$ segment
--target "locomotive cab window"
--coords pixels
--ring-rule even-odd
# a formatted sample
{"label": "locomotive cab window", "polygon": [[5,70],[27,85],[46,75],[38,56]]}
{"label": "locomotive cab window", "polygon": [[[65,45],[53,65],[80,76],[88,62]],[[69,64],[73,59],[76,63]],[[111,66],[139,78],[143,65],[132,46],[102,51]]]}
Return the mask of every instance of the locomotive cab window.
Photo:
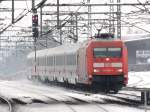
{"label": "locomotive cab window", "polygon": [[94,57],[98,58],[99,57],[121,57],[122,55],[122,51],[121,53],[122,49],[120,48],[94,48],[93,52],[94,56]]}

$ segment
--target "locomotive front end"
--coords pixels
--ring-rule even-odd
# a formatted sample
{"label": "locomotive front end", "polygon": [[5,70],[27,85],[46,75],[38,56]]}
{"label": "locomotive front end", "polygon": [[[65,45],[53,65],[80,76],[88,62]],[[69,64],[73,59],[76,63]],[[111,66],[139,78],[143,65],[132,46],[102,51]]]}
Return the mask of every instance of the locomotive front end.
{"label": "locomotive front end", "polygon": [[95,85],[99,87],[103,87],[107,89],[108,90],[112,90],[117,91],[127,84],[128,77],[127,76],[127,50],[124,44],[121,40],[95,40],[90,43],[88,48],[87,51],[88,72],[90,81],[91,81],[92,85]]}

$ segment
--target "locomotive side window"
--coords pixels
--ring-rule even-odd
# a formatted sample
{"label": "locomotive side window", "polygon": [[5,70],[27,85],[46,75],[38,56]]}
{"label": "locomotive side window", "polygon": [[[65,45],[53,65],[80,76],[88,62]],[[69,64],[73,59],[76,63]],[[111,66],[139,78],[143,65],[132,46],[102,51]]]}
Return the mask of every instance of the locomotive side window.
{"label": "locomotive side window", "polygon": [[122,48],[94,48],[93,54],[94,52],[94,57],[121,57],[122,56],[121,49]]}

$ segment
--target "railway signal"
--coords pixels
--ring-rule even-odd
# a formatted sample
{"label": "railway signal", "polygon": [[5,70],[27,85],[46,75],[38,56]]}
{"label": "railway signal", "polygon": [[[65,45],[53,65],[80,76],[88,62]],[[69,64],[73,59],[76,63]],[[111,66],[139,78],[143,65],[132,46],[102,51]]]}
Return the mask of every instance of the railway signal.
{"label": "railway signal", "polygon": [[38,28],[38,16],[39,15],[35,14],[33,15],[32,16],[32,27],[33,37],[38,37],[39,33]]}
{"label": "railway signal", "polygon": [[33,15],[32,16],[32,25],[36,27],[38,26],[38,16],[39,15],[35,14]]}
{"label": "railway signal", "polygon": [[33,27],[32,30],[33,33],[33,37],[38,37],[39,33],[38,28],[37,27]]}

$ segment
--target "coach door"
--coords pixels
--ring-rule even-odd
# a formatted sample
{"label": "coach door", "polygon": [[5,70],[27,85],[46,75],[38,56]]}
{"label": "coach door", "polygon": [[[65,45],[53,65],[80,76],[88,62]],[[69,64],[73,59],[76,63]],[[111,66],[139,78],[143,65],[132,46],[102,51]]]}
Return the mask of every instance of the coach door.
{"label": "coach door", "polygon": [[85,48],[81,48],[80,50],[79,48],[78,62],[78,73],[79,79],[79,83],[86,83],[88,79],[87,74],[87,68],[86,64],[87,66],[86,61],[86,49]]}

